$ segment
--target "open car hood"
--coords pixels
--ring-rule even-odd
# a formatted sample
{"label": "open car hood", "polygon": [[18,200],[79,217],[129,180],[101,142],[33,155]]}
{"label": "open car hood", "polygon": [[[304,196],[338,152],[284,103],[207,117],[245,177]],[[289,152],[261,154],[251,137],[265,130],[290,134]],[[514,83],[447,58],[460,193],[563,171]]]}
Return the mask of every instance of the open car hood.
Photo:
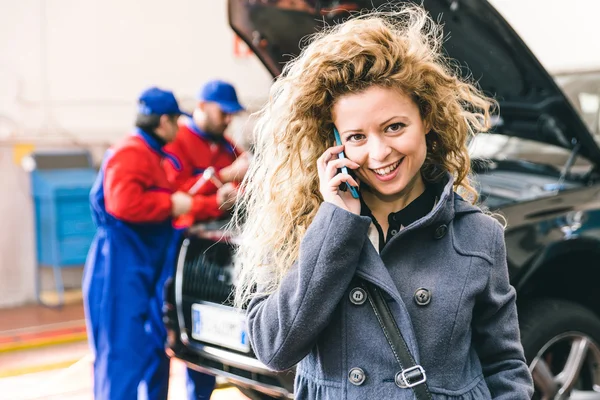
{"label": "open car hood", "polygon": [[[579,154],[600,165],[600,149],[584,122],[553,79],[502,16],[485,0],[424,0],[423,4],[435,20],[442,22],[447,40],[444,46],[449,56],[459,61],[465,75],[471,75],[485,92],[498,100],[500,105],[500,115],[495,121],[495,132],[542,142],[570,149],[580,143]],[[302,38],[315,32],[323,26],[337,23],[347,18],[351,12],[380,6],[390,0],[228,0],[228,13],[230,26],[236,33],[254,52],[274,77],[280,74],[285,63],[291,56],[299,55]],[[397,0],[398,3],[408,0]]]}

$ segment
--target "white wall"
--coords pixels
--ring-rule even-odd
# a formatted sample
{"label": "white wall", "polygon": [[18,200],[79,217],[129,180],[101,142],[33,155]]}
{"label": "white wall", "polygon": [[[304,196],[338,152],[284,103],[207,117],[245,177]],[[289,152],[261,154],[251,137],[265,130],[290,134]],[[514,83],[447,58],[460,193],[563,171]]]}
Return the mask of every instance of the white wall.
{"label": "white wall", "polygon": [[147,85],[156,85],[172,89],[186,107],[193,107],[193,97],[203,81],[215,77],[229,80],[235,84],[243,101],[252,105],[265,99],[271,77],[255,58],[236,58],[233,54],[234,35],[228,26],[224,0],[91,0],[0,0],[0,101],[0,114],[6,114],[19,122],[28,136],[71,136],[84,140],[113,140],[123,135],[132,123],[136,96]]}
{"label": "white wall", "polygon": [[595,0],[489,0],[507,20],[525,41],[546,68],[553,72],[592,69],[600,69],[600,46],[598,40],[598,19],[600,15],[600,1]]}
{"label": "white wall", "polygon": [[0,146],[0,178],[3,190],[0,194],[0,218],[2,222],[0,230],[0,307],[21,304],[34,298],[35,249],[32,239],[34,235],[32,209],[32,203],[29,193],[29,182],[27,174],[13,164],[10,149]]}
{"label": "white wall", "polygon": [[[27,177],[13,161],[14,146],[23,142],[32,143],[39,148],[51,143],[55,146],[93,145],[97,153],[127,132],[131,125],[138,93],[149,84],[173,89],[185,108],[193,108],[194,95],[204,80],[217,77],[229,80],[236,85],[242,102],[255,110],[266,98],[271,78],[255,57],[235,57],[234,52],[234,36],[227,23],[225,0],[9,0],[0,0],[0,177],[3,183],[0,190],[0,218],[3,222],[0,234],[0,307],[34,300],[33,286],[35,266],[33,220]],[[494,4],[515,27],[546,67],[553,71],[568,69],[593,68],[600,66],[600,54],[598,50],[596,21],[600,11],[600,0],[492,0]]]}

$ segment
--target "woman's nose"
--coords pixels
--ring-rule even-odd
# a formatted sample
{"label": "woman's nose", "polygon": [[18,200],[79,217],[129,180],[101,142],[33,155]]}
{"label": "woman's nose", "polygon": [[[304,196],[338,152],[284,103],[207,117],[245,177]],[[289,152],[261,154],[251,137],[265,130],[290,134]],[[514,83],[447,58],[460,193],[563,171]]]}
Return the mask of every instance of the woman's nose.
{"label": "woman's nose", "polygon": [[373,160],[381,161],[385,160],[387,156],[391,153],[391,148],[385,141],[378,138],[374,138],[371,142],[370,149],[369,148],[370,155],[369,153],[370,158],[375,159]]}

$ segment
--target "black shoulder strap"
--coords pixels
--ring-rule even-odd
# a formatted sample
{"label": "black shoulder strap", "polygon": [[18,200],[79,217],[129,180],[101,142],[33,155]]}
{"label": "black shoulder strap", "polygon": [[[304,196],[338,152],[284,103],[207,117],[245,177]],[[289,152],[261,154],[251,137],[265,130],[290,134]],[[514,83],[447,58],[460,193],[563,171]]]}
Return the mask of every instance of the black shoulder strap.
{"label": "black shoulder strap", "polygon": [[374,312],[388,342],[401,369],[395,376],[395,384],[402,388],[412,388],[415,394],[417,400],[431,400],[432,398],[427,386],[425,370],[420,366],[416,364],[407,346],[395,321],[387,303],[380,290],[374,285],[366,281],[362,281],[362,285],[366,291],[369,302]]}

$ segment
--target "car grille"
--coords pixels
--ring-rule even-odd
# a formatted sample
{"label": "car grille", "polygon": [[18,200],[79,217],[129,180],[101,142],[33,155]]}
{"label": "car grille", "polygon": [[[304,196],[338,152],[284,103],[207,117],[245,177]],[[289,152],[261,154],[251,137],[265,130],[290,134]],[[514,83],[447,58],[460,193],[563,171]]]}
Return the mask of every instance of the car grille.
{"label": "car grille", "polygon": [[232,256],[234,250],[231,244],[223,242],[215,242],[210,240],[192,237],[185,256],[183,275],[183,296],[200,300],[229,305],[231,305],[231,301],[233,268]]}

